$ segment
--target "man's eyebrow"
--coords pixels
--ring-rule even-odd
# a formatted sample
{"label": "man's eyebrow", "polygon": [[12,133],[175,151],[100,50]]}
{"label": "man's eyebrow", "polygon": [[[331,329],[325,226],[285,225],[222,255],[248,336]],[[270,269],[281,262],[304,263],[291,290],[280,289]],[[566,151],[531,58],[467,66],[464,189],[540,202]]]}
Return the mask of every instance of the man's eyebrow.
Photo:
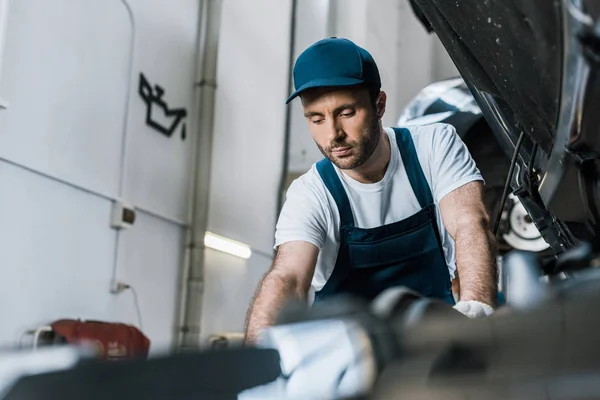
{"label": "man's eyebrow", "polygon": [[[334,115],[338,114],[342,111],[346,109],[352,109],[356,108],[358,103],[356,102],[352,102],[354,103],[347,103],[339,106],[334,109]],[[313,111],[309,111],[303,114],[307,118],[309,118],[317,116],[323,117],[324,116],[322,113]]]}

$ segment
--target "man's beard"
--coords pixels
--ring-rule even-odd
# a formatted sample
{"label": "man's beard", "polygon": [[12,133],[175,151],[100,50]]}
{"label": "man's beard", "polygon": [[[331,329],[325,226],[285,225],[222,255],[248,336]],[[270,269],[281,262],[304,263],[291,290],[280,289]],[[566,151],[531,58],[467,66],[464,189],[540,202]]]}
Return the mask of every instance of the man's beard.
{"label": "man's beard", "polygon": [[[361,142],[353,141],[346,141],[342,139],[334,141],[325,149],[317,143],[317,145],[322,154],[332,162],[336,166],[340,169],[353,169],[361,166],[369,159],[375,150],[379,142],[381,134],[380,135],[379,120],[375,116],[367,128],[365,134],[361,136],[364,138]],[[337,158],[330,153],[337,148],[350,148],[354,151],[351,156],[341,158]]]}

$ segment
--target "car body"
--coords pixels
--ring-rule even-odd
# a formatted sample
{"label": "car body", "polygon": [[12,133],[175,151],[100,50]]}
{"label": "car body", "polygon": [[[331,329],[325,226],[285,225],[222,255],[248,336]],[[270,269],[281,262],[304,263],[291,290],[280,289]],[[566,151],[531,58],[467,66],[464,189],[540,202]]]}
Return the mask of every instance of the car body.
{"label": "car body", "polygon": [[600,3],[592,0],[514,0],[509,2],[486,0],[451,1],[441,0],[410,0],[413,9],[427,30],[436,34],[452,59],[507,159],[514,160],[514,172],[510,178],[510,186],[555,254],[559,254],[583,241],[598,245],[600,224],[600,198],[598,160],[600,153],[600,114],[596,112],[600,101],[600,81],[598,76],[600,61]]}

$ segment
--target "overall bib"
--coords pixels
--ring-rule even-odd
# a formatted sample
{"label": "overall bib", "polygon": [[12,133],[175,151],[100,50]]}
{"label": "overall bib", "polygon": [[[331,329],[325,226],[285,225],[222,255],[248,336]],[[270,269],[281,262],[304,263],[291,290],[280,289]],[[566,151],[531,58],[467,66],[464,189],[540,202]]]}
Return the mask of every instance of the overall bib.
{"label": "overall bib", "polygon": [[332,164],[327,158],[317,163],[317,169],[324,183],[336,202],[341,221],[340,228],[340,244],[335,265],[331,275],[322,289],[315,294],[315,302],[336,294],[347,293],[370,300],[389,287],[404,286],[412,289],[426,297],[439,298],[453,305],[455,303],[452,295],[450,274],[445,259],[437,225],[436,208],[430,189],[420,165],[410,132],[406,128],[394,129],[401,157],[413,191],[422,209],[408,218],[389,224],[369,229],[356,227],[348,196]]}

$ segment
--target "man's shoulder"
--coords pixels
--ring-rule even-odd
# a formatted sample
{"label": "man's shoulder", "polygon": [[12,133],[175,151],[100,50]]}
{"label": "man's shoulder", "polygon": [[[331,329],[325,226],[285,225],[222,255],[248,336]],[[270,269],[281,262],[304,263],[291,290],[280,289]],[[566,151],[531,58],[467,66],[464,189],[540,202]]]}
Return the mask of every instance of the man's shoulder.
{"label": "man's shoulder", "polygon": [[288,195],[315,196],[322,200],[322,198],[325,194],[325,186],[321,178],[317,169],[317,163],[314,163],[308,171],[300,174],[295,178],[292,181],[287,190]]}
{"label": "man's shoulder", "polygon": [[420,125],[416,125],[402,126],[399,128],[405,128],[410,132],[413,139],[431,138],[437,135],[445,135],[454,134],[455,130],[453,126],[449,124],[439,122],[435,123]]}
{"label": "man's shoulder", "polygon": [[431,123],[431,124],[400,127],[407,129],[410,133],[416,149],[420,156],[424,156],[433,151],[434,152],[438,151],[440,146],[444,147],[447,142],[453,142],[456,131],[452,125],[445,123]]}

